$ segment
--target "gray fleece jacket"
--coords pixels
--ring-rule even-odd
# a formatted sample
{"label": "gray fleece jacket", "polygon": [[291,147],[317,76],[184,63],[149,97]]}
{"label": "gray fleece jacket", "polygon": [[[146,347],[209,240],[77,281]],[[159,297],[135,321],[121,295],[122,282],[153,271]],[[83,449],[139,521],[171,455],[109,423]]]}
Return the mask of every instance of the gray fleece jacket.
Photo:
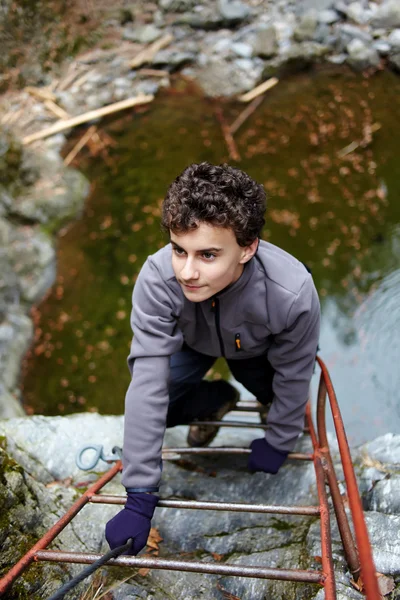
{"label": "gray fleece jacket", "polygon": [[[212,298],[196,303],[187,300],[171,268],[172,248],[169,244],[148,258],[140,272],[133,293],[133,305],[131,323],[134,335],[128,360],[132,379],[126,394],[122,484],[131,491],[157,491],[161,477],[161,453],[169,400],[168,391],[170,356],[181,349],[183,342],[200,353],[217,357],[223,356],[230,359],[248,358],[268,353],[268,359],[275,371],[273,382],[274,397],[267,419],[266,441],[280,451],[291,452],[303,427],[305,410],[319,337],[320,309],[317,293],[311,276],[300,262],[282,249],[261,240],[256,255],[246,264],[242,274],[237,281],[223,290],[215,297],[216,305],[212,308]],[[236,340],[240,335],[240,351]]]}

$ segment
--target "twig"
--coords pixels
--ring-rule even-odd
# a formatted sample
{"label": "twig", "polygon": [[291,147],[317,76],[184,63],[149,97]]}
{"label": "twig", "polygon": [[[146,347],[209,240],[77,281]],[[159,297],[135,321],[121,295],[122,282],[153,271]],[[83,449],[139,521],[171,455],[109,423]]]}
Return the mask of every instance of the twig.
{"label": "twig", "polygon": [[245,94],[239,97],[239,100],[243,102],[248,102],[252,100],[256,97],[262,94],[276,85],[280,81],[276,77],[272,77],[258,86],[251,90]]}
{"label": "twig", "polygon": [[138,71],[138,74],[145,76],[156,77],[161,77],[170,76],[170,75],[169,71],[165,70],[152,69],[148,68],[143,68]]}
{"label": "twig", "polygon": [[337,152],[337,157],[342,158],[349,154],[361,146],[364,147],[372,141],[372,134],[379,130],[381,127],[381,123],[374,123],[369,127],[364,129],[364,138],[360,141],[354,141],[348,145]]}
{"label": "twig", "polygon": [[76,144],[66,157],[65,156],[64,163],[65,165],[69,165],[79,152],[86,144],[91,138],[97,130],[96,126],[92,125],[85,133],[82,137]]}
{"label": "twig", "polygon": [[30,86],[25,87],[25,91],[34,96],[42,100],[49,100],[55,102],[56,98],[56,97],[53,93],[46,89],[42,88],[37,88]]}
{"label": "twig", "polygon": [[153,43],[142,51],[131,61],[130,66],[133,70],[139,67],[143,64],[151,62],[158,51],[167,46],[174,40],[174,35],[168,34],[157,40]]}
{"label": "twig", "polygon": [[263,101],[265,96],[262,95],[255,98],[240,114],[229,128],[231,134],[233,135],[248,118],[258,107]]}
{"label": "twig", "polygon": [[231,133],[230,129],[225,120],[221,107],[217,106],[215,110],[216,115],[221,125],[222,133],[223,133],[228,150],[230,158],[238,162],[242,159],[241,158],[238,151],[233,137]]}
{"label": "twig", "polygon": [[70,128],[90,121],[122,110],[136,105],[148,103],[154,99],[154,95],[139,95],[135,97],[127,99],[98,109],[87,112],[67,120],[60,121],[48,128],[30,135],[23,138],[22,142],[26,145],[34,141],[45,138]]}
{"label": "twig", "polygon": [[60,81],[58,83],[56,87],[57,91],[63,91],[70,85],[79,77],[81,76],[83,71],[87,72],[87,66],[78,65],[75,63],[72,70],[66,74],[66,76]]}
{"label": "twig", "polygon": [[66,119],[70,118],[70,115],[63,109],[54,102],[51,100],[45,100],[44,104],[51,112],[61,119]]}

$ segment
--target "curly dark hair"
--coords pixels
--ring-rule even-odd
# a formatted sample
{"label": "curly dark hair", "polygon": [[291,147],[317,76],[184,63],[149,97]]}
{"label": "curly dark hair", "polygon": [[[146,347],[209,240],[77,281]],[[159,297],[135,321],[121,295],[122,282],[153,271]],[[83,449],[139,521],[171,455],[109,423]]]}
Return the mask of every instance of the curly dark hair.
{"label": "curly dark hair", "polygon": [[213,165],[207,162],[189,165],[170,185],[163,203],[161,224],[164,230],[179,233],[185,233],[198,227],[199,223],[204,222],[218,226],[232,229],[234,233],[238,244],[243,247],[249,245],[259,237],[265,221],[264,215],[266,208],[266,194],[264,188],[243,171],[225,164],[218,166]]}

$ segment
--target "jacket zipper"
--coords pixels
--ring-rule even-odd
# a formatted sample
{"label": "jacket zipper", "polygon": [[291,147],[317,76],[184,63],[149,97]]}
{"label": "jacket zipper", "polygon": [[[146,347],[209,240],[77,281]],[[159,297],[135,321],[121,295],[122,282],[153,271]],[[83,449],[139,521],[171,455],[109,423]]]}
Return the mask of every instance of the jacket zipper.
{"label": "jacket zipper", "polygon": [[215,322],[218,336],[220,344],[221,354],[222,357],[225,357],[225,352],[224,345],[220,328],[220,320],[219,303],[219,299],[215,296],[212,301],[212,308],[214,309],[215,313]]}

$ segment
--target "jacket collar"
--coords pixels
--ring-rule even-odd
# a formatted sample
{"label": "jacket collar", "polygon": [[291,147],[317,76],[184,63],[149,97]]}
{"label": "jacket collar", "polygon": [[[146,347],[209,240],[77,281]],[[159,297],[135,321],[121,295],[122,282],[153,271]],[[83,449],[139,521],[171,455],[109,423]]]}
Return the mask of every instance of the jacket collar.
{"label": "jacket collar", "polygon": [[239,292],[245,287],[252,277],[256,269],[256,260],[255,255],[246,263],[245,263],[243,271],[240,277],[236,281],[225,288],[215,295],[214,298],[224,298],[231,295]]}

